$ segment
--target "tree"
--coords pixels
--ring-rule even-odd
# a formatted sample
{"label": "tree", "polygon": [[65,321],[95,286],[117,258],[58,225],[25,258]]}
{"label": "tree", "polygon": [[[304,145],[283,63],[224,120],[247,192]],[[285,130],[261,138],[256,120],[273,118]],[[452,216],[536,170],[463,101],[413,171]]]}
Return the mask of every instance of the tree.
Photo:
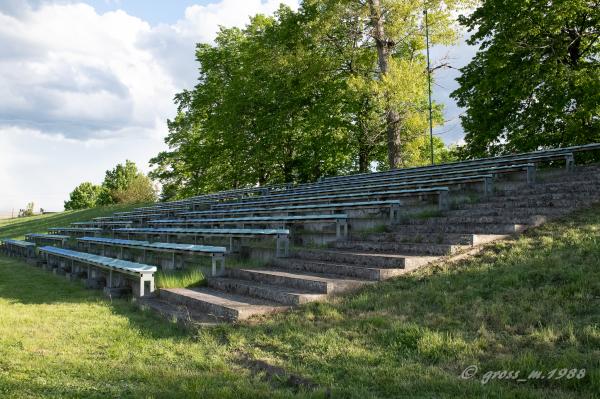
{"label": "tree", "polygon": [[84,182],[75,188],[70,194],[69,200],[64,202],[64,206],[65,210],[75,210],[91,208],[97,205],[98,198],[102,190],[101,186],[97,186],[89,182]]}
{"label": "tree", "polygon": [[126,159],[125,164],[118,164],[111,170],[106,171],[105,178],[102,184],[102,188],[98,196],[97,205],[107,205],[117,203],[151,202],[156,200],[156,195],[155,190],[150,179],[139,171],[135,163]]}
{"label": "tree", "polygon": [[35,205],[34,202],[29,202],[26,207],[25,209],[21,209],[19,212],[18,218],[19,217],[26,217],[33,216],[34,214],[34,209]]}
{"label": "tree", "polygon": [[146,176],[140,173],[133,178],[125,188],[117,189],[111,193],[115,203],[139,203],[152,202],[156,201],[156,193],[150,179]]}
{"label": "tree", "polygon": [[73,210],[90,208],[94,207],[119,203],[133,203],[154,202],[156,199],[156,191],[149,177],[140,172],[134,162],[128,160],[123,164],[118,164],[112,169],[106,171],[105,178],[102,185],[98,186],[88,182],[83,183],[76,187],[70,194],[70,199],[64,203],[65,210]]}
{"label": "tree", "polygon": [[550,1],[540,0],[486,0],[470,15],[461,17],[459,22],[474,32],[468,43],[481,46],[474,59],[462,69],[462,75],[458,80],[461,86],[453,94],[459,105],[468,108],[461,121],[466,132],[465,154],[473,157],[588,143],[600,139],[600,2],[588,0]]}
{"label": "tree", "polygon": [[[405,150],[412,141],[423,135],[428,125],[427,84],[422,20],[423,3],[415,0],[380,0],[380,21],[386,29],[377,39],[387,41],[386,66],[382,71],[373,32],[373,20],[368,4],[354,0],[304,0],[297,12],[283,5],[273,17],[255,16],[245,28],[221,29],[213,45],[199,43],[195,52],[200,74],[197,85],[176,95],[177,115],[168,122],[169,133],[166,139],[169,150],[160,153],[150,161],[154,167],[151,176],[162,182],[164,199],[180,198],[218,190],[285,182],[295,183],[313,181],[320,177],[359,170],[365,172],[374,164],[383,169],[414,164]],[[429,4],[433,43],[447,43],[454,38],[450,15],[460,1],[431,0]],[[441,122],[441,107],[435,106],[435,122]],[[391,150],[388,144],[390,136],[394,144]]]}

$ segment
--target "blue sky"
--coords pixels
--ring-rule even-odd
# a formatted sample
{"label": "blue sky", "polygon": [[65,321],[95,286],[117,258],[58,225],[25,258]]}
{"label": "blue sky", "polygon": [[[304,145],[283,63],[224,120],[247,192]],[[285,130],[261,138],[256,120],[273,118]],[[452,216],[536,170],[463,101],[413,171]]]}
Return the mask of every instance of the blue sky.
{"label": "blue sky", "polygon": [[99,13],[121,9],[131,15],[137,16],[153,25],[162,23],[171,24],[176,22],[183,17],[186,8],[193,5],[205,5],[210,3],[210,0],[197,1],[189,0],[95,0],[85,2],[94,7]]}
{"label": "blue sky", "polygon": [[[197,77],[194,49],[196,42],[212,42],[219,26],[243,26],[251,15],[258,13],[271,14],[282,2],[296,8],[299,0],[154,0],[0,0],[0,142],[0,217],[25,206],[30,201],[47,210],[62,210],[63,202],[74,187],[85,180],[100,184],[106,170],[127,159],[134,160],[143,171],[149,171],[148,160],[165,148],[166,120],[174,115],[173,96],[182,89],[192,87]],[[454,80],[459,74],[455,69],[437,71],[433,99],[444,104],[447,123],[434,131],[448,143],[461,141],[463,134],[458,117],[461,112],[448,95],[457,86]],[[462,42],[455,46],[433,48],[433,62],[447,61],[455,68],[466,65],[475,50]]]}

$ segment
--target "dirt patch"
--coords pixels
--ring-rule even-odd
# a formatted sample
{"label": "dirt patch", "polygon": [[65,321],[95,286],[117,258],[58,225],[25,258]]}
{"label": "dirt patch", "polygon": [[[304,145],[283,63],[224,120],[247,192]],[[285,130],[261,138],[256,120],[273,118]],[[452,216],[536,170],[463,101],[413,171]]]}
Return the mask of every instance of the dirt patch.
{"label": "dirt patch", "polygon": [[331,397],[330,389],[322,387],[311,380],[295,374],[290,373],[281,367],[275,366],[261,360],[251,359],[246,353],[236,352],[237,364],[251,371],[253,375],[264,374],[264,378],[270,382],[278,385],[282,384],[291,388],[297,393],[302,390],[323,390],[327,398]]}

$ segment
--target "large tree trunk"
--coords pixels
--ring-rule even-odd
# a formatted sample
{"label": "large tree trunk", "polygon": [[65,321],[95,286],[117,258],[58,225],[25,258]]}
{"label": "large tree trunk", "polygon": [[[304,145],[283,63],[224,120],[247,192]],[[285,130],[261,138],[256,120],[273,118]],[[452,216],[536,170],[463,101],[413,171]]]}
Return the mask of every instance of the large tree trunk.
{"label": "large tree trunk", "polygon": [[[373,36],[376,45],[378,56],[379,76],[381,80],[388,72],[388,66],[390,51],[393,46],[392,42],[386,39],[385,35],[384,24],[380,0],[369,0],[370,14],[373,30]],[[395,168],[399,166],[402,160],[401,154],[400,113],[388,103],[386,106],[386,126],[388,154],[388,160],[390,168]]]}

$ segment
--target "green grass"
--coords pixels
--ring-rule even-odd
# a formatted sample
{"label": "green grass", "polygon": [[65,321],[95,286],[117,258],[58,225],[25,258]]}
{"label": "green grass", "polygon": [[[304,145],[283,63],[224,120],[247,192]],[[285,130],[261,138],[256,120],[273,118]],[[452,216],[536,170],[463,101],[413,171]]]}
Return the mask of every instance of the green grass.
{"label": "green grass", "polygon": [[191,287],[203,285],[205,281],[205,277],[199,267],[187,267],[184,269],[179,270],[159,271],[155,276],[155,283],[158,288],[172,288]]}
{"label": "green grass", "polygon": [[46,233],[48,228],[55,227],[65,227],[74,222],[89,221],[96,217],[106,216],[110,216],[115,212],[129,211],[145,204],[125,204],[123,205],[118,205],[102,207],[76,211],[72,211],[43,215],[22,218],[6,219],[0,220],[0,238],[24,239],[25,234],[32,233]]}
{"label": "green grass", "polygon": [[[66,280],[12,259],[0,258],[0,397],[199,397],[206,398],[249,397],[325,397],[328,391],[331,398],[443,398],[599,398],[600,385],[600,207],[542,227],[512,242],[495,244],[475,258],[452,265],[432,266],[400,278],[384,282],[328,303],[313,304],[255,322],[188,331],[134,308],[131,303],[121,300],[111,302]],[[586,370],[584,378],[518,381],[497,379],[481,384],[487,372],[498,370],[520,371],[525,376],[536,369],[545,372],[561,368]],[[267,362],[288,374],[271,376],[250,367],[245,358]],[[475,378],[464,380],[458,377],[470,364],[479,367]],[[310,381],[314,389],[299,389],[290,374]]]}

